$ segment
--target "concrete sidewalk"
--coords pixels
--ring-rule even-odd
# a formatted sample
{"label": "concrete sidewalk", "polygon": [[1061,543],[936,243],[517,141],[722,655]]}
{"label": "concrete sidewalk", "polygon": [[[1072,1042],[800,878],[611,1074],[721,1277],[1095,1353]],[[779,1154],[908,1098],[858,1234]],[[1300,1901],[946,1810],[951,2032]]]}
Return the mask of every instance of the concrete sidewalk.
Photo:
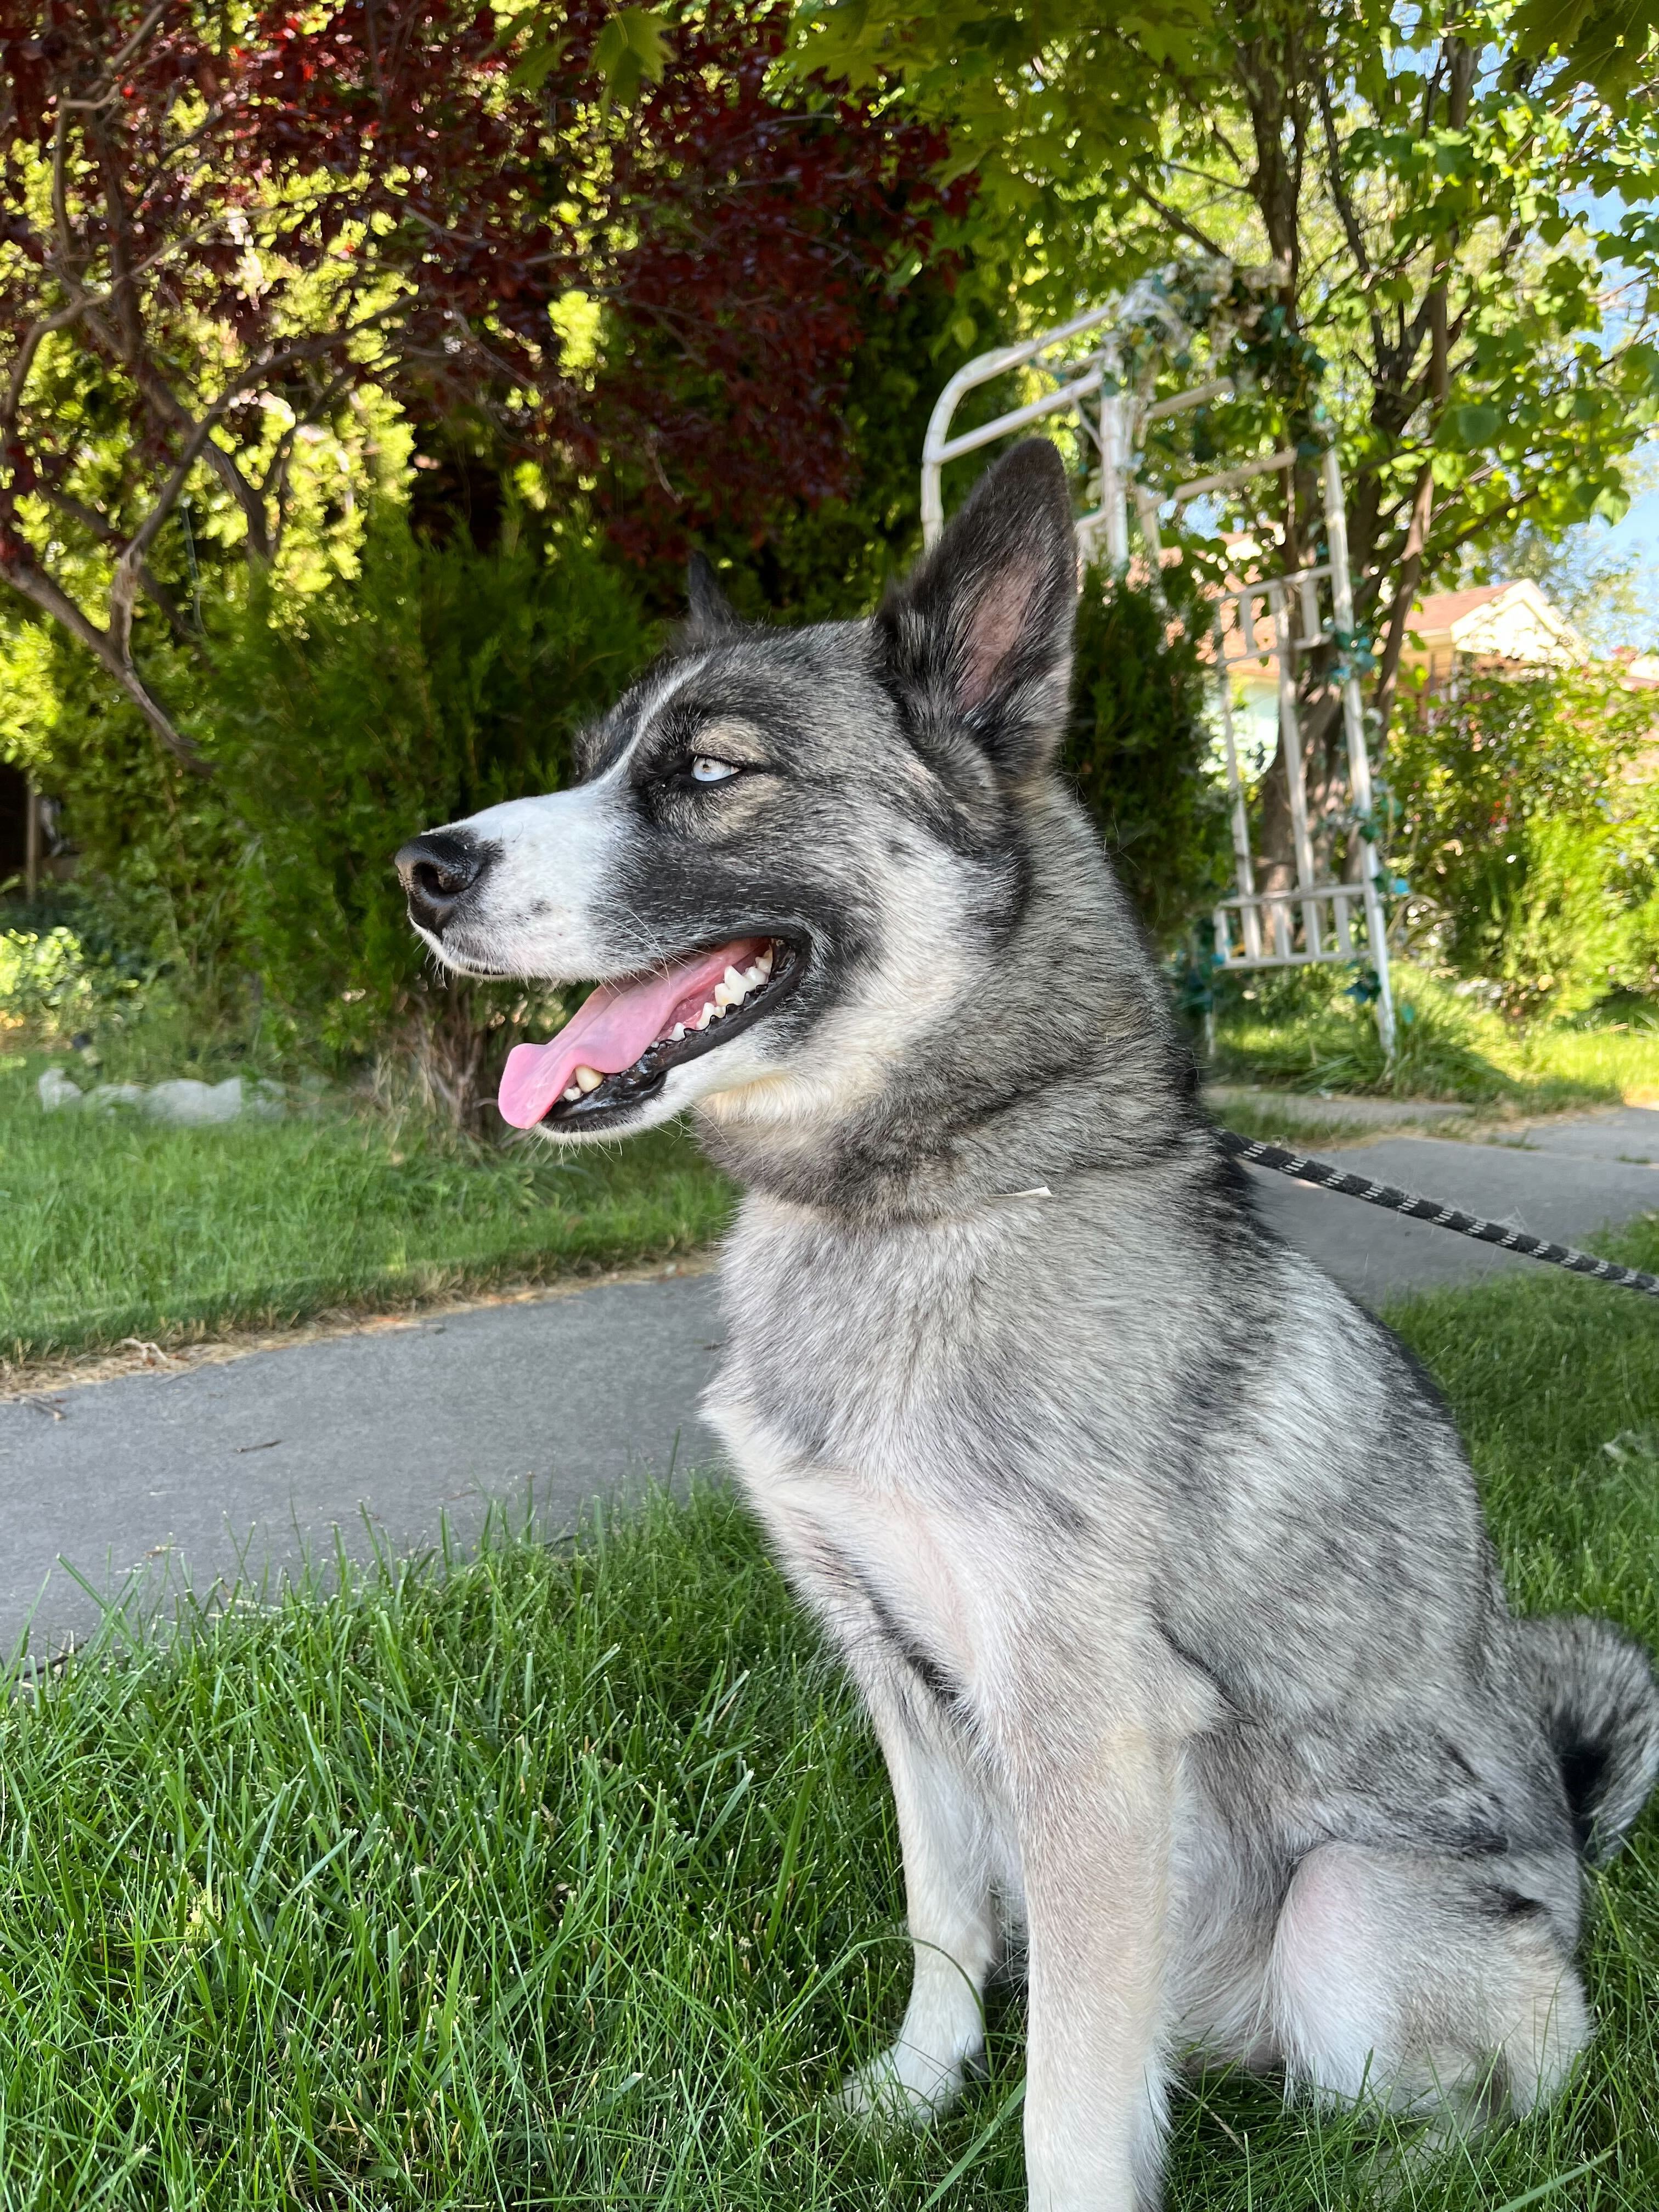
{"label": "concrete sidewalk", "polygon": [[241,1573],[257,1585],[310,1558],[327,1565],[337,1540],[357,1561],[437,1544],[446,1527],[459,1544],[473,1540],[492,1502],[521,1514],[532,1495],[538,1520],[555,1528],[575,1521],[585,1502],[708,1457],[708,1438],[696,1425],[696,1402],[718,1356],[718,1285],[713,1272],[623,1283],[371,1326],[229,1359],[72,1385],[0,1403],[0,1645],[9,1650],[33,1606],[31,1650],[54,1650],[97,1626],[100,1606],[62,1564],[66,1561],[104,1598],[125,1592],[133,1607],[149,1611],[186,1581],[200,1592]]}
{"label": "concrete sidewalk", "polygon": [[[97,1600],[59,1562],[69,1559],[95,1591],[153,1606],[187,1577],[199,1592],[241,1571],[258,1583],[341,1544],[355,1558],[435,1544],[445,1524],[459,1543],[471,1540],[493,1500],[521,1508],[532,1488],[544,1526],[568,1525],[587,1500],[654,1474],[711,1462],[712,1443],[696,1417],[698,1396],[717,1359],[720,1327],[715,1277],[682,1273],[385,1323],[172,1371],[146,1371],[0,1401],[0,1642],[9,1649],[33,1609],[30,1647],[38,1654],[91,1632],[100,1615]],[[1659,1111],[1632,1109],[1525,1132],[1516,1144],[1469,1144],[1434,1138],[1387,1138],[1343,1152],[1375,1176],[1565,1242],[1659,1206]],[[1281,1232],[1366,1301],[1535,1264],[1272,1175],[1260,1175],[1262,1206]],[[1587,1298],[1632,1295],[1585,1283]]]}

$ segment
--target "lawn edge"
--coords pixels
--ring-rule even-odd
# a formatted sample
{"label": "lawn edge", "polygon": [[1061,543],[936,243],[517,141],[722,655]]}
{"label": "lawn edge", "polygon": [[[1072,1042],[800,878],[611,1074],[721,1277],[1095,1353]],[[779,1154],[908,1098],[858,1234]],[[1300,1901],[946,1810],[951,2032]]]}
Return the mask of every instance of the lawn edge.
{"label": "lawn edge", "polygon": [[[43,1393],[83,1387],[143,1372],[175,1374],[297,1345],[411,1327],[433,1316],[548,1301],[612,1285],[706,1275],[718,1265],[718,1247],[707,1245],[647,1260],[619,1263],[578,1262],[544,1274],[445,1267],[446,1283],[432,1288],[386,1285],[386,1296],[348,1294],[284,1322],[265,1324],[209,1317],[163,1326],[154,1337],[98,1342],[0,1359],[0,1404],[40,1399]],[[255,1307],[263,1292],[247,1298],[243,1309]]]}

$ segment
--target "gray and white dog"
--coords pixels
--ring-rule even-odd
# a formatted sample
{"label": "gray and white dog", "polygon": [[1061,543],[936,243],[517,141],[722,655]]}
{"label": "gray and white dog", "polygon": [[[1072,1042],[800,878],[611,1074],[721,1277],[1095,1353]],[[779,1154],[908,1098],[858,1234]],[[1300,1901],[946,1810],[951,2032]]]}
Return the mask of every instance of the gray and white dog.
{"label": "gray and white dog", "polygon": [[986,474],[933,552],[872,619],[781,633],[738,626],[699,568],[682,641],[582,740],[576,787],[501,805],[417,839],[398,856],[413,921],[443,961],[466,973],[605,981],[552,1043],[515,1051],[501,1085],[507,1118],[567,1142],[611,1138],[694,1109],[707,1147],[745,1191],[725,1256],[727,1356],[707,1407],[789,1577],[839,1644],[879,1733],[896,1800],[915,1972],[895,2043],[846,2087],[854,2112],[926,2119],[956,2093],[982,2043],[981,1989],[1000,1954],[1023,1945],[1030,1997],[1026,2147],[1031,2203],[1048,2212],[1124,2212],[1156,2204],[1171,2069],[1191,2053],[1282,2069],[1291,2085],[1468,2127],[1559,2089],[1591,2030],[1576,1967],[1583,1862],[1614,1849],[1659,1774],[1659,1694],[1643,1653],[1599,1621],[1510,1616],[1460,1439],[1433,1389],[1393,1336],[1266,1230],[1206,1121],[1153,964],[1088,820],[1056,773],[1077,582],[1066,485],[1054,449],[1030,442]]}

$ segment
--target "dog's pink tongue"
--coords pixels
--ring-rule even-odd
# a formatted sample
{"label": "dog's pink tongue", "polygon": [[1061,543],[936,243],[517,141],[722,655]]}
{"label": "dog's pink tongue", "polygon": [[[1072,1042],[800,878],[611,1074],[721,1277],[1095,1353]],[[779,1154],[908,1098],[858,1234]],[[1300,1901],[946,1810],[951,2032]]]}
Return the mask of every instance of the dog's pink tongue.
{"label": "dog's pink tongue", "polygon": [[526,1129],[538,1123],[569,1085],[578,1066],[591,1066],[604,1075],[621,1073],[678,1022],[694,1022],[730,965],[743,969],[766,941],[748,937],[679,963],[665,971],[625,982],[599,986],[559,1033],[545,1045],[519,1044],[509,1054],[501,1079],[497,1103],[509,1125]]}

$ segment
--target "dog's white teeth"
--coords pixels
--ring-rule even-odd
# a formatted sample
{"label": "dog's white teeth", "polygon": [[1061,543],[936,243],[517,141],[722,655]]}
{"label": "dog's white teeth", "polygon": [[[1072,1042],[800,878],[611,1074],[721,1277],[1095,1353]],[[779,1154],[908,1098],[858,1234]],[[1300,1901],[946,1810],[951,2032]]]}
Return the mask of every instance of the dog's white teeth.
{"label": "dog's white teeth", "polygon": [[724,980],[714,988],[714,1002],[718,1009],[723,1012],[739,996],[731,990]]}
{"label": "dog's white teeth", "polygon": [[711,1002],[705,1006],[693,1026],[698,1031],[705,1030],[720,1010]]}
{"label": "dog's white teeth", "polygon": [[734,1001],[740,1001],[746,994],[748,987],[747,979],[732,966],[728,966],[723,980],[730,991]]}
{"label": "dog's white teeth", "polygon": [[685,1024],[676,1024],[670,1033],[670,1041],[674,1042],[683,1041],[687,1032]]}
{"label": "dog's white teeth", "polygon": [[743,972],[743,981],[749,988],[757,988],[766,978],[758,961]]}
{"label": "dog's white teeth", "polygon": [[600,1073],[587,1066],[580,1066],[574,1072],[574,1081],[580,1094],[588,1094],[599,1088],[605,1079]]}
{"label": "dog's white teeth", "polygon": [[580,1087],[574,1083],[562,1092],[562,1098],[568,1103],[576,1103],[583,1095]]}
{"label": "dog's white teeth", "polygon": [[763,980],[769,975],[773,965],[774,955],[769,945],[756,959],[752,972],[757,973]]}

